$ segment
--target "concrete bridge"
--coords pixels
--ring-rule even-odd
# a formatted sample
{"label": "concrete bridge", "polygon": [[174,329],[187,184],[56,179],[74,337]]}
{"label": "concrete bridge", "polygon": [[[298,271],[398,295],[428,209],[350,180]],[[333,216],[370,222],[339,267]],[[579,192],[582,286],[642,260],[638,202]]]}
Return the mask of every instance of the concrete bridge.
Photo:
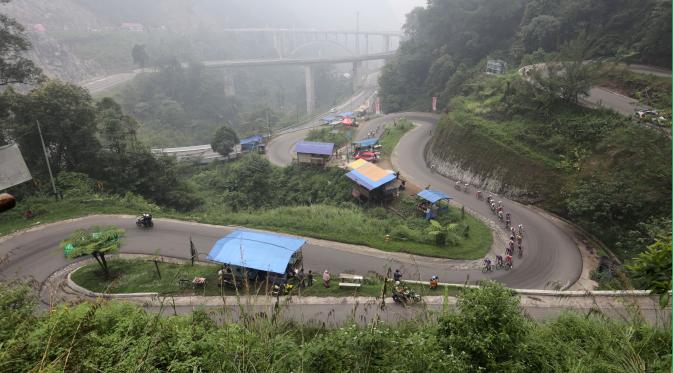
{"label": "concrete bridge", "polygon": [[235,95],[235,88],[233,79],[228,70],[232,68],[244,68],[268,66],[288,66],[295,65],[304,66],[306,87],[306,106],[307,114],[312,114],[315,110],[316,99],[315,94],[315,85],[313,68],[317,65],[331,64],[352,63],[352,79],[354,92],[359,87],[363,79],[363,69],[362,64],[364,61],[379,60],[385,60],[394,56],[395,51],[388,51],[379,53],[351,56],[320,58],[291,58],[235,60],[207,61],[203,62],[204,66],[209,69],[225,69],[225,91],[230,95]]}
{"label": "concrete bridge", "polygon": [[253,33],[270,35],[273,39],[274,47],[279,58],[283,58],[287,56],[293,56],[298,51],[310,44],[333,44],[341,47],[351,54],[358,55],[362,53],[366,54],[370,54],[370,46],[375,45],[380,46],[380,51],[385,52],[396,49],[403,37],[403,33],[399,31],[363,31],[358,29],[352,30],[329,30],[282,28],[226,28],[219,31],[237,34]]}

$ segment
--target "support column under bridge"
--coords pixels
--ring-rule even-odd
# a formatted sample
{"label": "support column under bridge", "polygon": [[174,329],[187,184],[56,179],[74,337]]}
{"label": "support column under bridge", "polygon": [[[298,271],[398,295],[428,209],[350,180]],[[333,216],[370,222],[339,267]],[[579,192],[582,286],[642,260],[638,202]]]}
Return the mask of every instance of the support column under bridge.
{"label": "support column under bridge", "polygon": [[305,65],[304,68],[305,73],[306,95],[306,106],[307,114],[311,114],[314,112],[316,103],[315,90],[315,85],[313,67],[312,65]]}

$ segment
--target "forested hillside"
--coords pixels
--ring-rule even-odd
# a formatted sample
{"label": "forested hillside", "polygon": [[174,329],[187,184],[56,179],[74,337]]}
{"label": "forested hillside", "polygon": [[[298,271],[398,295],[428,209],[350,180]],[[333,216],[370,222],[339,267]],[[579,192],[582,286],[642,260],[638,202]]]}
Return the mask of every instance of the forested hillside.
{"label": "forested hillside", "polygon": [[565,44],[579,38],[588,41],[584,58],[608,58],[627,62],[671,67],[671,0],[665,0],[471,0],[441,0],[430,2],[426,8],[417,8],[408,15],[405,29],[409,39],[402,44],[398,54],[386,67],[380,79],[382,104],[385,111],[392,112],[411,108],[429,109],[429,97],[440,96],[439,105],[442,109],[451,97],[459,94],[465,71],[487,57],[505,60],[511,67],[530,62],[540,62],[546,54],[557,52]]}

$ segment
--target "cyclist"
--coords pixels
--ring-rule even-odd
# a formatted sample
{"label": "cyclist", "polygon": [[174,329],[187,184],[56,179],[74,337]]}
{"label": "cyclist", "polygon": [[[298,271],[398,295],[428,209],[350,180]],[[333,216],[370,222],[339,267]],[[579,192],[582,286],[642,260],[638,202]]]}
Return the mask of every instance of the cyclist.
{"label": "cyclist", "polygon": [[506,213],[505,218],[506,216],[506,221],[511,222],[511,213],[507,212],[509,213]]}
{"label": "cyclist", "polygon": [[500,255],[496,255],[496,265],[498,266],[502,266],[504,264],[503,259],[504,258]]}
{"label": "cyclist", "polygon": [[483,198],[482,193],[479,189],[476,193],[476,198],[480,200]]}
{"label": "cyclist", "polygon": [[520,242],[518,245],[518,253],[519,257],[522,257],[523,255],[523,247]]}
{"label": "cyclist", "polygon": [[522,242],[522,240],[523,238],[521,234],[517,234],[516,237],[517,242],[520,246]]}
{"label": "cyclist", "polygon": [[484,267],[487,271],[491,271],[492,270],[491,265],[491,260],[489,258],[485,258],[484,261]]}
{"label": "cyclist", "polygon": [[499,220],[503,221],[501,220],[503,220],[503,215],[502,211],[498,211],[498,216]]}
{"label": "cyclist", "polygon": [[518,227],[518,232],[522,237],[523,235],[523,233],[524,229],[523,224],[519,224]]}
{"label": "cyclist", "polygon": [[508,265],[511,269],[513,266],[513,259],[511,255],[507,255],[506,260],[506,265]]}
{"label": "cyclist", "polygon": [[510,230],[511,230],[512,235],[513,237],[516,233],[516,230],[514,226],[512,226]]}

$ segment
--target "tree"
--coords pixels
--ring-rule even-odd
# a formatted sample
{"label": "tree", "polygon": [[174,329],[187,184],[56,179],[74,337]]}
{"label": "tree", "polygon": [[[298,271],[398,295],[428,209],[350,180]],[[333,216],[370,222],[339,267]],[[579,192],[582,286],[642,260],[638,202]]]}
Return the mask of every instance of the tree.
{"label": "tree", "polygon": [[10,89],[5,93],[10,103],[10,110],[12,114],[9,131],[10,135],[20,146],[29,168],[35,172],[46,172],[46,166],[36,122],[39,120],[52,169],[55,174],[63,170],[85,172],[99,166],[96,161],[100,146],[97,136],[96,109],[88,90],[73,84],[56,81],[49,82],[25,95],[21,95]]}
{"label": "tree", "polygon": [[127,147],[136,140],[136,133],[139,126],[137,122],[134,118],[124,114],[120,105],[111,98],[106,97],[96,104],[97,111],[96,117],[103,147],[115,153],[124,153]]}
{"label": "tree", "polygon": [[105,258],[105,254],[111,254],[117,251],[121,245],[121,239],[124,235],[124,230],[114,226],[110,226],[103,229],[97,226],[93,226],[87,230],[81,229],[76,231],[60,244],[60,249],[63,250],[68,258],[73,258],[84,255],[92,255],[101,267],[106,277],[110,277],[109,267]]}
{"label": "tree", "polygon": [[[38,83],[43,77],[39,68],[30,60],[23,55],[32,47],[24,32],[24,28],[15,20],[3,14],[0,14],[0,86],[5,86],[11,84],[31,84]],[[2,0],[0,3],[7,3],[11,0]]]}
{"label": "tree", "polygon": [[547,51],[557,50],[559,39],[560,23],[558,19],[549,15],[541,15],[532,19],[529,24],[522,28],[522,36],[524,45],[527,52],[530,52],[541,48]]}
{"label": "tree", "polygon": [[671,291],[672,258],[671,251],[671,238],[669,235],[667,238],[658,240],[653,244],[649,246],[647,250],[641,253],[634,259],[632,264],[626,266],[635,282],[643,286],[647,289],[660,296],[660,304],[662,308],[666,307],[669,302],[669,291]]}
{"label": "tree", "polygon": [[522,313],[519,299],[508,289],[498,284],[488,281],[477,289],[466,289],[463,294],[458,300],[457,307],[460,312],[450,314],[440,317],[438,330],[439,344],[446,352],[458,356],[465,354],[469,362],[473,364],[471,371],[483,370],[489,372],[521,371],[512,367],[520,354],[528,333],[529,327]]}
{"label": "tree", "polygon": [[458,242],[458,238],[455,234],[459,226],[457,223],[450,223],[445,226],[443,226],[435,220],[430,220],[430,226],[428,229],[428,235],[435,237],[436,243],[438,245],[443,245],[447,243],[454,244]]}
{"label": "tree", "polygon": [[217,152],[224,156],[228,156],[239,141],[239,140],[235,132],[227,125],[222,125],[216,132],[211,143],[212,149]]}
{"label": "tree", "polygon": [[132,54],[133,62],[139,66],[139,67],[144,68],[148,65],[149,60],[149,56],[146,49],[146,45],[141,45],[135,44],[132,50]]}

